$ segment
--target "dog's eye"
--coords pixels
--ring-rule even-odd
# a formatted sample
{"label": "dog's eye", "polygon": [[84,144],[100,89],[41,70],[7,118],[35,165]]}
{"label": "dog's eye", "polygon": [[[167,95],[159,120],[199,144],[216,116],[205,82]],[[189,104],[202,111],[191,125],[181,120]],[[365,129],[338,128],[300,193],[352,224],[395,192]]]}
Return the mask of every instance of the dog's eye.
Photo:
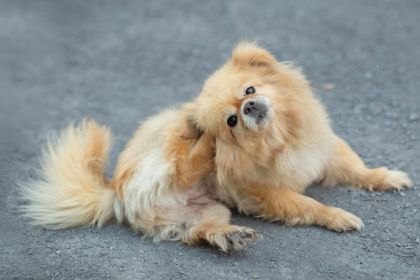
{"label": "dog's eye", "polygon": [[245,95],[254,94],[256,91],[255,87],[251,86],[252,87],[248,87],[245,92]]}
{"label": "dog's eye", "polygon": [[227,121],[228,126],[233,127],[237,124],[237,116],[235,115],[233,115],[229,117]]}

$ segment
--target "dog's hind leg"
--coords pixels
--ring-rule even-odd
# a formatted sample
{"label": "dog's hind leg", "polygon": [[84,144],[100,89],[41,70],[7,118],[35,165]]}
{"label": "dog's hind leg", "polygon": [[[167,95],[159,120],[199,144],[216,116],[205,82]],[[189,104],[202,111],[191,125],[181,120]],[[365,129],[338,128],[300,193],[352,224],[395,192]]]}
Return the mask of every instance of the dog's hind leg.
{"label": "dog's hind leg", "polygon": [[330,186],[341,185],[348,185],[373,191],[385,191],[393,189],[399,190],[406,187],[410,187],[412,183],[407,174],[403,172],[395,170],[390,170],[385,167],[371,169],[367,167],[362,160],[351,148],[345,141],[337,137],[335,150],[327,166],[322,183],[324,185]]}
{"label": "dog's hind leg", "polygon": [[194,205],[188,207],[190,207],[189,211],[194,211],[195,215],[185,222],[186,229],[182,237],[182,241],[191,245],[203,242],[204,241],[214,246],[219,247],[222,251],[237,250],[245,246],[249,243],[257,239],[257,233],[252,229],[245,227],[229,224],[231,214],[229,209],[217,202],[213,202],[204,206]]}

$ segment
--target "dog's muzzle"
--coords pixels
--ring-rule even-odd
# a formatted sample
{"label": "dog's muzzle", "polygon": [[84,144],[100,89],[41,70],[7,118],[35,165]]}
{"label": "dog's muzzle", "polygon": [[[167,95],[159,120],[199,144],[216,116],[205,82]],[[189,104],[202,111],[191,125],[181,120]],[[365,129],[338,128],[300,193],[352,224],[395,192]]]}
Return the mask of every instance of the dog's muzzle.
{"label": "dog's muzzle", "polygon": [[262,121],[266,118],[268,110],[267,106],[263,102],[255,100],[250,100],[245,103],[245,104],[243,108],[243,113],[249,117],[253,117],[256,121],[258,123]]}
{"label": "dog's muzzle", "polygon": [[244,101],[241,106],[241,116],[245,126],[249,129],[254,130],[252,131],[257,131],[266,126],[270,121],[273,117],[274,113],[270,99],[268,97],[261,95],[252,98]]}

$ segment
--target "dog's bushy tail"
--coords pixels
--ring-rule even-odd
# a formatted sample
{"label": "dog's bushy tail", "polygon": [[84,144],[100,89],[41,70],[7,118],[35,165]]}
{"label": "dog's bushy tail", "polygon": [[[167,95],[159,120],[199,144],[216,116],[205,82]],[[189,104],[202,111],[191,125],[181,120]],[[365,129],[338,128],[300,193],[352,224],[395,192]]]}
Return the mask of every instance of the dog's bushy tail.
{"label": "dog's bushy tail", "polygon": [[109,186],[104,174],[104,168],[108,158],[108,154],[111,143],[111,132],[105,127],[100,126],[92,120],[85,120],[79,126],[71,125],[57,138],[48,142],[43,153],[42,164],[40,172],[40,179],[30,182],[21,185],[21,197],[28,202],[21,208],[24,216],[31,219],[33,224],[55,229],[86,225],[99,227],[114,217],[114,210],[113,205],[116,198],[115,191]]}

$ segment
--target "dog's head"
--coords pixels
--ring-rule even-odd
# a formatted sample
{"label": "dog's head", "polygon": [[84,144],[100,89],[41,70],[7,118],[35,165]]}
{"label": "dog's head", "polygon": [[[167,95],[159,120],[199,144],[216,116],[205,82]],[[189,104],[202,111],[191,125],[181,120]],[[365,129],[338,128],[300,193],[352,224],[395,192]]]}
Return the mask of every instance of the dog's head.
{"label": "dog's head", "polygon": [[312,95],[308,84],[300,71],[287,64],[279,63],[268,51],[253,44],[241,43],[233,50],[232,57],[219,69],[208,78],[204,85],[201,93],[191,105],[191,118],[197,127],[201,130],[212,135],[216,140],[216,161],[226,169],[232,168],[244,170],[255,168],[255,163],[261,166],[269,166],[272,162],[273,157],[298,138],[304,121],[305,110],[311,110],[311,103]]}

